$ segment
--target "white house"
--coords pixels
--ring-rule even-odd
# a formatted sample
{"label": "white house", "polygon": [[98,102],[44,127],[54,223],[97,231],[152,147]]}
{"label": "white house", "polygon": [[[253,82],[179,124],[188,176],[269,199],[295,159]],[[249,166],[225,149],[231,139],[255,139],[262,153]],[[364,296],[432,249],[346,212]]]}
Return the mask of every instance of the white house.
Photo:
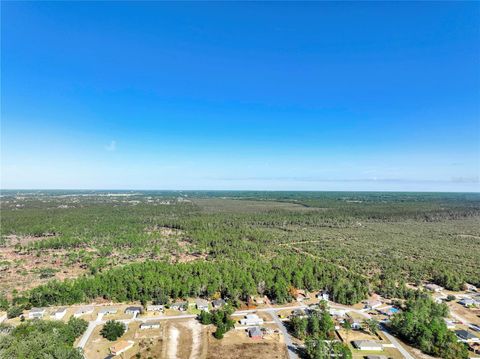
{"label": "white house", "polygon": [[164,305],[157,305],[151,304],[153,305],[147,305],[147,311],[156,312],[163,312],[164,310]]}
{"label": "white house", "polygon": [[29,312],[28,316],[30,320],[31,319],[39,319],[44,317],[46,311],[45,308],[32,308]]}
{"label": "white house", "polygon": [[329,293],[326,291],[319,291],[321,292],[317,293],[316,297],[321,300],[329,301]]}
{"label": "white house", "polygon": [[241,325],[251,326],[255,326],[263,324],[263,319],[259,317],[255,314],[249,314],[244,317],[246,318],[241,319],[240,322]]}
{"label": "white house", "polygon": [[74,313],[74,317],[78,318],[79,317],[83,315],[89,314],[93,313],[94,309],[93,306],[85,306],[80,308]]}
{"label": "white house", "polygon": [[429,283],[425,285],[425,288],[430,291],[435,292],[439,292],[443,290],[443,287],[440,286],[433,283]]}
{"label": "white house", "polygon": [[196,307],[198,310],[205,311],[209,312],[209,304],[207,300],[198,298],[195,301]]}
{"label": "white house", "polygon": [[329,308],[328,310],[330,315],[332,316],[336,316],[341,317],[345,316],[346,312],[347,311],[343,309],[339,309]]}
{"label": "white house", "polygon": [[181,311],[185,311],[188,307],[188,303],[186,302],[175,302],[170,305],[170,308],[173,309]]}
{"label": "white house", "polygon": [[141,330],[150,329],[155,329],[160,328],[160,321],[148,321],[141,324],[140,323],[140,328]]}
{"label": "white house", "polygon": [[477,287],[471,284],[467,283],[466,282],[466,286],[465,284],[467,290],[470,291],[476,292],[477,291]]}
{"label": "white house", "polygon": [[353,341],[353,346],[359,350],[372,351],[382,351],[384,347],[380,344],[372,340],[356,340],[358,341]]}
{"label": "white house", "polygon": [[61,320],[65,315],[67,311],[67,308],[65,307],[64,307],[56,309],[54,312],[52,312],[51,316],[56,320]]}
{"label": "white house", "polygon": [[142,307],[138,306],[130,306],[125,309],[125,313],[128,314],[137,315],[141,313],[142,311]]}
{"label": "white house", "polygon": [[110,314],[115,314],[119,311],[115,308],[111,307],[106,307],[108,308],[103,308],[99,310],[99,314],[107,315]]}

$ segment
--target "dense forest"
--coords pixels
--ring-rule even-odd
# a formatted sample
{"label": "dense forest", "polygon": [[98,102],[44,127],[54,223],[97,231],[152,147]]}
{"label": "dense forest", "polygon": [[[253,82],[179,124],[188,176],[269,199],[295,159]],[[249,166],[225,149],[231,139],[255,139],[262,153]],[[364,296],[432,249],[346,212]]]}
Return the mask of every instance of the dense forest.
{"label": "dense forest", "polygon": [[[216,291],[234,298],[241,298],[254,293],[267,294],[279,302],[288,300],[289,286],[311,290],[328,288],[337,302],[351,303],[364,299],[368,291],[376,291],[387,297],[405,297],[408,292],[404,284],[429,280],[453,290],[461,289],[466,281],[480,286],[480,194],[304,192],[83,192],[2,192],[0,264],[2,279],[15,278],[2,289],[6,296],[31,298],[31,304],[40,305],[89,300],[98,297],[126,300],[151,298],[160,290],[172,297],[207,296]],[[28,287],[43,285],[29,293],[17,293],[19,283],[31,283]],[[54,278],[66,278],[78,278],[59,283]],[[28,268],[31,260],[38,262],[34,268]]]}
{"label": "dense forest", "polygon": [[154,300],[162,294],[172,298],[203,297],[211,297],[216,293],[220,293],[223,298],[246,300],[249,295],[265,294],[278,303],[282,303],[292,299],[290,287],[305,288],[312,291],[326,288],[331,294],[332,299],[340,303],[353,304],[365,299],[367,294],[367,282],[363,277],[344,270],[338,270],[334,265],[324,264],[311,258],[303,259],[298,256],[286,256],[268,261],[251,259],[204,261],[176,264],[152,261],[127,265],[94,275],[64,282],[52,281],[31,291],[28,298],[30,303],[35,306],[43,306],[57,304],[68,304],[84,302],[100,297],[117,301],[141,301]]}

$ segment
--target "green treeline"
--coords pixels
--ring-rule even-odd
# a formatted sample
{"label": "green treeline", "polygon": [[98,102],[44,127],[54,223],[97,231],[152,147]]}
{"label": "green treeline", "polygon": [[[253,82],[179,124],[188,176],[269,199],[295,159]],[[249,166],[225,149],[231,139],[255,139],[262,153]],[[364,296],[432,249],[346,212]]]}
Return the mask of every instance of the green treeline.
{"label": "green treeline", "polygon": [[222,339],[225,333],[234,328],[234,322],[230,316],[234,313],[234,308],[227,304],[224,308],[211,312],[201,311],[197,319],[201,324],[206,325],[213,324],[216,326],[216,330],[214,333],[214,337],[218,339]]}
{"label": "green treeline", "polygon": [[29,292],[29,301],[32,306],[43,306],[84,302],[100,297],[117,301],[153,300],[161,292],[173,299],[191,297],[210,297],[219,292],[224,297],[234,299],[245,299],[248,295],[263,294],[280,303],[291,300],[290,287],[303,288],[312,291],[326,288],[335,302],[346,304],[353,304],[365,299],[368,292],[368,284],[363,277],[313,259],[293,255],[269,260],[254,259],[195,262],[176,264],[149,261],[127,265],[96,274],[62,282],[52,281]]}
{"label": "green treeline", "polygon": [[323,309],[312,311],[308,316],[298,315],[294,316],[290,322],[290,326],[293,333],[296,337],[305,340],[305,354],[308,359],[327,359],[332,357],[336,357],[342,359],[348,359],[352,358],[352,354],[349,348],[345,345],[335,340],[335,336],[334,331],[335,325],[331,316],[324,306]]}
{"label": "green treeline", "polygon": [[402,312],[395,315],[391,323],[391,327],[395,334],[409,342],[420,349],[425,353],[447,359],[464,359],[468,358],[468,352],[464,344],[457,341],[457,337],[452,331],[448,330],[444,319],[448,314],[448,308],[446,304],[436,304],[427,293],[417,293],[414,297],[408,300],[405,305]]}

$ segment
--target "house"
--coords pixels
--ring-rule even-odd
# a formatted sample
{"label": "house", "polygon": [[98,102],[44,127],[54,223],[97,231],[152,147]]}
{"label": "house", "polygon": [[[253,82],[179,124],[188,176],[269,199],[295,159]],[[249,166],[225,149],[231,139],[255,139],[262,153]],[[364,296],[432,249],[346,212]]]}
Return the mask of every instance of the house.
{"label": "house", "polygon": [[316,298],[320,299],[321,300],[329,301],[329,294],[328,292],[324,290],[325,291],[319,291],[321,292],[317,293]]}
{"label": "house", "polygon": [[477,303],[474,299],[468,298],[462,298],[458,303],[466,307],[471,307],[476,305]]}
{"label": "house", "polygon": [[259,317],[255,314],[248,314],[244,318],[240,320],[241,325],[253,326],[257,326],[263,324],[263,319]]}
{"label": "house", "polygon": [[139,328],[142,330],[149,329],[156,329],[160,328],[160,321],[146,321],[148,322],[141,323]]}
{"label": "house", "polygon": [[425,288],[430,291],[435,292],[439,292],[443,290],[443,287],[440,286],[433,283],[429,283],[425,285]]}
{"label": "house", "polygon": [[480,332],[480,326],[472,323],[470,323],[469,326],[469,328],[478,332]]}
{"label": "house", "polygon": [[108,308],[104,308],[100,309],[98,313],[104,315],[115,314],[119,311],[115,308],[111,307],[106,307]]}
{"label": "house", "polygon": [[31,319],[39,319],[44,317],[46,311],[45,308],[32,308],[29,312],[28,316],[30,320]]}
{"label": "house", "polygon": [[94,309],[93,306],[85,306],[80,308],[74,313],[74,317],[78,318],[79,317],[83,315],[85,315],[93,313]]}
{"label": "house", "polygon": [[259,296],[255,297],[250,297],[249,295],[247,302],[250,304],[257,304],[255,305],[262,304],[271,304],[270,300],[269,299],[265,294],[263,297]]}
{"label": "house", "polygon": [[186,302],[175,302],[170,305],[170,308],[173,309],[181,311],[185,311],[188,307],[188,303]]}
{"label": "house", "polygon": [[134,343],[135,342],[131,341],[120,340],[120,341],[115,344],[115,345],[109,348],[110,352],[113,356],[119,355],[125,352],[131,348],[133,347]]}
{"label": "house", "polygon": [[261,339],[263,338],[263,334],[259,327],[257,326],[249,328],[248,329],[248,334],[250,338],[255,339]]}
{"label": "house", "polygon": [[203,299],[197,298],[195,301],[196,308],[199,310],[204,311],[209,311],[209,305],[208,301]]}
{"label": "house", "polygon": [[153,304],[151,305],[147,305],[147,311],[156,312],[163,312],[164,310],[164,305],[157,305]]}
{"label": "house", "polygon": [[383,350],[383,346],[380,344],[372,340],[357,340],[352,342],[354,347],[358,349],[359,350],[378,351],[379,351]]}
{"label": "house", "polygon": [[346,312],[347,311],[343,309],[339,309],[329,308],[328,310],[330,315],[333,316],[341,317],[345,316]]}
{"label": "house", "polygon": [[137,315],[141,313],[143,308],[139,306],[130,306],[125,309],[125,314]]}
{"label": "house", "polygon": [[222,307],[226,304],[225,300],[222,299],[212,300],[212,305],[214,309],[218,309]]}
{"label": "house", "polygon": [[467,283],[465,285],[466,290],[469,291],[475,292],[477,291],[477,287],[471,284]]}
{"label": "house", "polygon": [[65,315],[67,311],[67,308],[65,307],[61,307],[63,308],[59,308],[52,312],[51,315],[55,320],[61,320]]}
{"label": "house", "polygon": [[467,343],[474,342],[480,342],[480,338],[477,337],[473,334],[465,330],[456,330],[455,332],[460,341]]}

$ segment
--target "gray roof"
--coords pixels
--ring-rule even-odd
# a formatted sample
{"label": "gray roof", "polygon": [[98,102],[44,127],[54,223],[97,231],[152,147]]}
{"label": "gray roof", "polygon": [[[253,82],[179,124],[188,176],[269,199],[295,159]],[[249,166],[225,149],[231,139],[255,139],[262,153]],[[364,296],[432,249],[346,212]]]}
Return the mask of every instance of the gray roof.
{"label": "gray roof", "polygon": [[86,306],[79,308],[76,312],[77,314],[82,313],[84,313],[88,311],[92,311],[94,310],[93,306]]}
{"label": "gray roof", "polygon": [[99,313],[104,313],[102,314],[108,313],[112,313],[117,312],[117,308],[109,307],[111,308],[104,308],[99,310]]}
{"label": "gray roof", "polygon": [[465,330],[458,330],[454,332],[461,338],[466,340],[470,339],[474,339],[477,338],[476,336],[469,332]]}
{"label": "gray roof", "polygon": [[252,328],[248,328],[248,332],[249,336],[262,336],[262,332],[259,327],[250,327]]}
{"label": "gray roof", "polygon": [[129,311],[140,311],[140,312],[142,311],[142,307],[138,306],[129,306],[131,307],[127,307],[125,310],[126,312]]}
{"label": "gray roof", "polygon": [[59,313],[61,313],[67,310],[67,309],[66,307],[62,307],[60,308],[59,308],[53,311],[52,314]]}
{"label": "gray roof", "polygon": [[198,297],[195,301],[196,305],[199,306],[208,306],[208,304],[209,304],[207,300],[199,298]]}
{"label": "gray roof", "polygon": [[42,308],[34,307],[30,309],[30,313],[40,313],[45,312],[45,308]]}
{"label": "gray roof", "polygon": [[148,321],[143,323],[142,324],[141,322],[140,327],[147,327],[156,326],[156,325],[160,326],[160,321]]}
{"label": "gray roof", "polygon": [[188,305],[188,302],[182,301],[184,302],[176,302],[171,304],[171,306],[179,306]]}
{"label": "gray roof", "polygon": [[218,307],[222,306],[226,304],[225,300],[221,299],[216,299],[218,300],[213,300],[212,303],[214,307]]}

